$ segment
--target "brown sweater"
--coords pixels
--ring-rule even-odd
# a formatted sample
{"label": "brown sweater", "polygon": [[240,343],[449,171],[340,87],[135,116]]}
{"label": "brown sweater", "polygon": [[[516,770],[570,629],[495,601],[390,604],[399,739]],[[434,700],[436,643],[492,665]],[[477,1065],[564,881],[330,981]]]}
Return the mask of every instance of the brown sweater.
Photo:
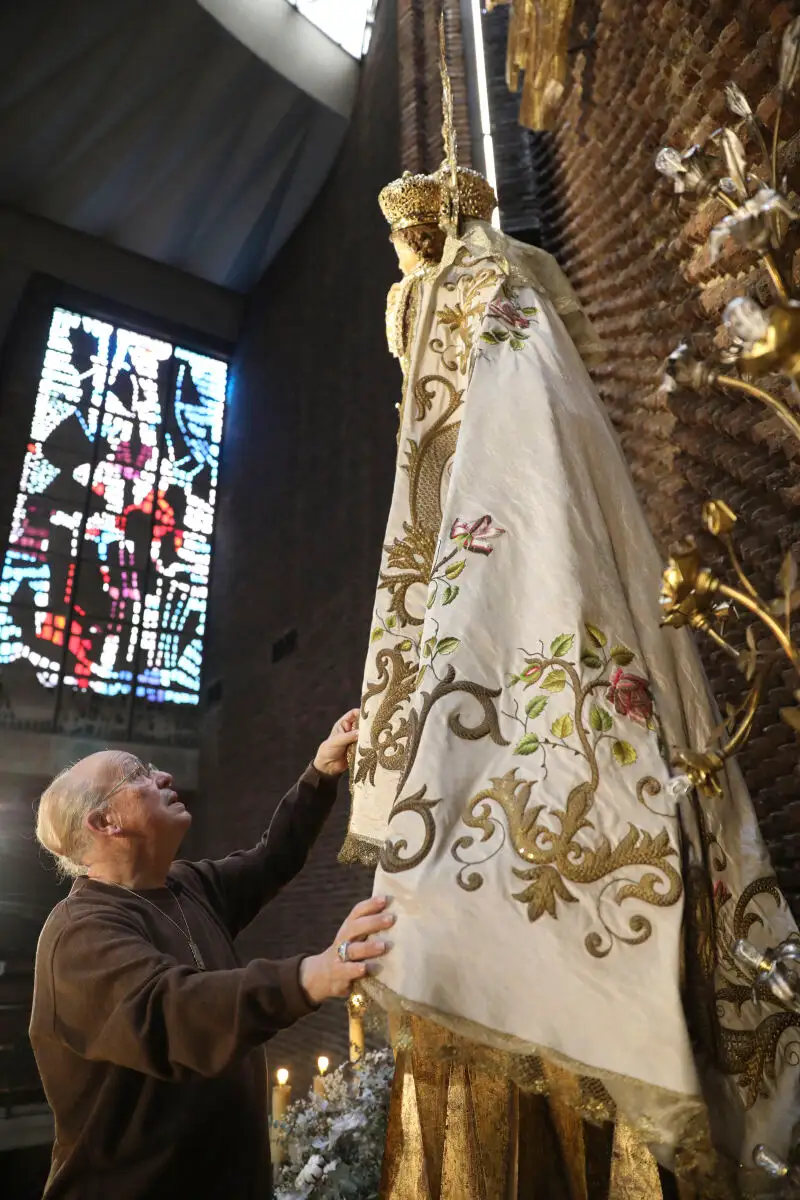
{"label": "brown sweater", "polygon": [[[49,1103],[55,1115],[55,1145],[45,1198],[56,1200],[268,1200],[269,1178],[264,1041],[312,1010],[299,985],[300,957],[280,962],[257,959],[242,967],[233,939],[300,869],[336,798],[336,781],[322,777],[311,767],[288,794],[274,822],[268,842],[218,861],[174,862],[166,888],[132,894],[111,885],[81,878],[48,918],[38,944],[30,1036]],[[182,926],[177,896],[207,970],[197,970],[185,935],[152,905]]]}

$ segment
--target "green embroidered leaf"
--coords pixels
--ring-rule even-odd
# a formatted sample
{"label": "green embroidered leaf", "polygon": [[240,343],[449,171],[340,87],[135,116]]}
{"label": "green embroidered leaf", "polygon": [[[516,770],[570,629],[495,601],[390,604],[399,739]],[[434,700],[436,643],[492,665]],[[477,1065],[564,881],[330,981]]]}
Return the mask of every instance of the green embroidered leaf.
{"label": "green embroidered leaf", "polygon": [[600,669],[603,665],[602,660],[595,654],[587,650],[581,654],[581,663],[585,666],[591,669]]}
{"label": "green embroidered leaf", "polygon": [[426,607],[429,611],[433,606],[436,600],[438,589],[438,583],[433,583],[431,587],[429,596],[427,602]]}
{"label": "green embroidered leaf", "polygon": [[629,766],[636,762],[638,757],[637,752],[631,744],[625,741],[615,741],[612,747],[612,753],[615,760],[620,766]]}
{"label": "green embroidered leaf", "polygon": [[374,643],[382,637],[384,630],[380,627],[374,627],[371,633],[370,640],[371,643]]}
{"label": "green embroidered leaf", "polygon": [[533,733],[525,735],[519,742],[515,748],[514,753],[521,755],[530,755],[539,749],[540,741],[538,736]]}
{"label": "green embroidered leaf", "polygon": [[520,677],[525,681],[526,688],[534,685],[540,680],[544,672],[544,667],[539,663],[534,662],[530,663]]}
{"label": "green embroidered leaf", "polygon": [[526,707],[526,714],[528,718],[534,719],[540,715],[544,710],[548,703],[548,697],[543,697],[539,696],[531,700]]}
{"label": "green embroidered leaf", "polygon": [[512,338],[510,343],[513,350],[518,351],[523,350],[525,346],[525,342],[517,338]]}
{"label": "green embroidered leaf", "polygon": [[394,614],[390,614],[386,620],[386,625],[388,629],[392,629],[397,625],[397,620]]}
{"label": "green embroidered leaf", "polygon": [[447,585],[444,593],[443,602],[443,606],[450,605],[457,596],[460,590],[458,586],[452,585]]}
{"label": "green embroidered leaf", "polygon": [[448,580],[454,580],[459,577],[466,565],[466,559],[452,563],[445,571],[445,575]]}
{"label": "green embroidered leaf", "polygon": [[423,665],[419,671],[416,678],[415,683],[415,688],[419,688],[426,672],[428,666]]}
{"label": "green embroidered leaf", "polygon": [[533,316],[538,314],[538,309],[535,307],[525,307],[521,310],[524,315],[529,316]]}
{"label": "green embroidered leaf", "polygon": [[500,329],[496,329],[494,332],[495,339],[499,342],[504,342],[508,340],[511,336],[509,332],[505,330]]}
{"label": "green embroidered leaf", "polygon": [[480,335],[482,341],[492,345],[496,345],[498,340],[493,333],[487,331]]}
{"label": "green embroidered leaf", "polygon": [[406,652],[411,650],[413,646],[413,642],[408,639],[401,641],[398,648],[402,652]]}
{"label": "green embroidered leaf", "polygon": [[423,657],[429,657],[432,655],[434,648],[436,644],[436,637],[431,637],[424,645],[423,653]]}
{"label": "green embroidered leaf", "polygon": [[613,720],[609,712],[604,708],[597,705],[593,705],[590,711],[590,724],[592,729],[596,732],[606,732],[612,728],[613,724]]}
{"label": "green embroidered leaf", "polygon": [[599,648],[604,648],[607,644],[607,637],[598,627],[586,623],[585,627],[587,634],[594,645]]}
{"label": "green embroidered leaf", "polygon": [[436,649],[437,653],[448,655],[454,653],[460,645],[460,639],[453,637],[447,637],[438,642]]}
{"label": "green embroidered leaf", "polygon": [[563,657],[571,648],[575,639],[574,635],[568,634],[563,634],[556,637],[552,642],[550,646],[550,653],[552,657]]}
{"label": "green embroidered leaf", "polygon": [[545,678],[541,684],[542,689],[553,693],[563,691],[566,685],[566,679],[565,672],[559,668],[550,672],[550,674]]}
{"label": "green embroidered leaf", "polygon": [[635,658],[635,654],[623,645],[616,645],[611,649],[610,654],[611,659],[619,666],[626,666],[633,662]]}
{"label": "green embroidered leaf", "polygon": [[554,721],[551,727],[551,731],[555,737],[563,740],[569,737],[572,733],[574,729],[573,719],[569,714],[565,714]]}

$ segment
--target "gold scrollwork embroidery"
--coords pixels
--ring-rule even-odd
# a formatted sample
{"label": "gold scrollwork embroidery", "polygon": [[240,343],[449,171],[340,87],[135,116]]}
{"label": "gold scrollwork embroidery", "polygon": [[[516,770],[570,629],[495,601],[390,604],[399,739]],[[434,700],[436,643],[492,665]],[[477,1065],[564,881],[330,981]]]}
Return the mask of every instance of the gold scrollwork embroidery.
{"label": "gold scrollwork embroidery", "polygon": [[[558,916],[558,905],[576,903],[575,887],[605,883],[596,899],[597,916],[604,932],[590,931],[583,942],[591,956],[605,958],[616,941],[638,946],[652,935],[652,922],[640,911],[628,917],[627,934],[620,933],[605,916],[609,899],[618,907],[630,899],[656,908],[677,904],[683,893],[680,871],[671,861],[678,853],[666,827],[654,834],[632,824],[616,843],[604,835],[588,846],[583,832],[594,828],[591,816],[601,776],[600,747],[609,744],[611,769],[631,767],[639,754],[617,727],[621,723],[659,734],[647,679],[629,670],[636,657],[624,644],[609,645],[608,636],[595,626],[586,625],[587,641],[580,657],[580,670],[568,656],[575,643],[575,635],[566,633],[555,636],[549,648],[525,654],[524,666],[510,681],[510,687],[537,688],[539,693],[524,705],[524,719],[515,700],[515,712],[506,714],[523,727],[514,754],[541,759],[539,779],[522,779],[514,766],[469,800],[462,818],[464,825],[480,832],[481,859],[474,861],[463,856],[475,848],[475,835],[461,835],[450,850],[460,867],[456,881],[467,890],[477,890],[484,881],[479,869],[502,849],[507,836],[516,855],[527,865],[512,868],[514,875],[528,885],[512,896],[527,907],[529,920]],[[536,788],[547,779],[547,754],[566,753],[584,764],[589,776],[571,788],[563,808],[535,803]],[[635,785],[638,801],[654,813],[648,800],[662,793],[661,783],[647,775]],[[551,719],[545,715],[551,700],[572,693],[571,710]],[[629,868],[651,868],[635,879],[619,873]],[[494,815],[497,807],[504,813],[504,824]]]}
{"label": "gold scrollwork embroidery", "polygon": [[[456,880],[463,889],[476,892],[483,884],[481,868],[509,842],[521,865],[512,867],[513,875],[526,885],[512,897],[526,906],[529,920],[558,916],[559,905],[577,902],[575,888],[603,884],[596,898],[596,911],[603,933],[593,929],[584,938],[585,949],[594,957],[606,957],[616,941],[636,946],[650,939],[653,924],[642,911],[628,916],[626,933],[617,930],[605,914],[609,900],[617,908],[630,899],[658,909],[675,905],[683,895],[682,875],[673,861],[679,852],[666,826],[654,834],[633,824],[616,842],[604,834],[587,844],[585,831],[593,830],[592,811],[601,777],[600,749],[607,744],[611,768],[627,769],[639,759],[634,745],[621,736],[620,724],[628,723],[648,733],[659,735],[647,679],[629,669],[636,656],[622,644],[608,646],[608,637],[595,626],[585,626],[589,641],[582,652],[580,670],[569,656],[576,639],[573,634],[559,634],[548,651],[525,652],[525,664],[509,686],[536,687],[540,693],[525,705],[525,718],[513,716],[524,727],[513,753],[524,758],[541,754],[540,779],[523,778],[515,765],[469,799],[461,820],[472,832],[458,836],[450,850],[459,865]],[[497,745],[510,745],[501,732],[496,702],[502,691],[458,679],[452,665],[409,718],[408,751],[398,796],[415,762],[426,723],[434,706],[454,690],[471,693],[483,707],[483,719],[477,726],[465,727],[459,712],[449,714],[449,730],[460,739],[491,736]],[[415,812],[424,819],[424,842],[413,855],[403,858],[408,842],[387,843],[382,858],[395,872],[420,865],[436,843],[435,802],[426,800],[424,788],[407,801],[397,800],[389,824],[402,812]],[[535,803],[535,790],[547,777],[546,754],[564,752],[584,763],[588,776],[571,788],[562,807]],[[547,733],[540,727],[548,703],[562,693],[572,694],[571,711],[547,719]],[[637,798],[645,806],[663,790],[653,776],[643,776],[636,785]],[[478,847],[483,855],[477,861],[464,856]],[[621,874],[632,867],[645,869],[635,875]]]}
{"label": "gold scrollwork embroidery", "polygon": [[420,864],[427,856],[433,847],[436,833],[436,826],[433,811],[441,800],[426,798],[426,786],[424,785],[418,792],[404,800],[400,800],[394,803],[390,820],[403,813],[413,813],[422,819],[424,831],[423,839],[419,848],[415,853],[404,858],[401,853],[408,849],[408,839],[400,838],[393,842],[387,840],[380,854],[380,866],[388,873],[396,873],[412,869]]}
{"label": "gold scrollwork embroidery", "polygon": [[502,277],[493,265],[473,272],[464,271],[454,279],[443,284],[443,290],[458,295],[452,304],[445,305],[436,312],[436,318],[449,334],[447,341],[437,336],[430,341],[430,349],[440,357],[446,370],[464,374],[468,372],[475,339],[488,302],[489,290]]}
{"label": "gold scrollwork embroidery", "polygon": [[[778,1000],[764,984],[756,988],[757,1001],[764,1011],[763,1017],[748,1028],[742,1014],[754,1001],[753,983],[739,965],[733,951],[736,940],[748,937],[754,925],[764,923],[760,914],[748,910],[756,897],[770,895],[779,908],[786,904],[773,876],[753,880],[736,899],[720,878],[713,885],[708,868],[693,863],[685,872],[687,892],[686,939],[687,1014],[692,1032],[702,1054],[721,1073],[734,1077],[746,1108],[752,1108],[766,1091],[767,1082],[774,1084],[782,1065],[791,1065],[789,1053],[780,1049],[785,1034],[791,1029],[800,1029],[800,1016]],[[744,1027],[735,1028],[725,1021],[736,1014]]]}
{"label": "gold scrollwork embroidery", "polygon": [[463,393],[443,376],[429,375],[421,378],[414,387],[413,394],[421,419],[431,406],[438,387],[444,387],[447,398],[443,412],[419,441],[409,439],[407,445],[407,460],[404,468],[409,478],[409,522],[403,523],[404,535],[385,547],[386,565],[380,576],[379,586],[391,593],[390,611],[395,614],[402,626],[420,626],[423,618],[409,612],[406,601],[409,589],[417,583],[427,588],[433,568],[437,541],[442,523],[441,491],[444,470],[455,452],[460,425],[451,421],[462,402]]}
{"label": "gold scrollwork embroidery", "polygon": [[[536,782],[518,778],[517,768],[512,768],[503,776],[495,779],[468,802],[464,825],[480,830],[482,844],[490,840],[497,830],[497,821],[492,812],[492,802],[503,810],[511,844],[517,855],[532,866],[513,868],[513,874],[528,885],[512,897],[527,906],[528,917],[533,922],[545,915],[557,917],[557,902],[574,903],[578,899],[569,886],[594,884],[614,874],[600,894],[597,911],[607,937],[593,930],[585,938],[586,949],[595,957],[606,957],[616,940],[639,945],[653,933],[650,921],[643,914],[635,914],[627,921],[631,937],[619,935],[603,917],[601,906],[608,889],[613,889],[613,901],[618,905],[631,898],[660,908],[676,903],[683,893],[680,872],[667,860],[677,854],[665,828],[655,836],[634,826],[615,845],[604,835],[593,849],[579,841],[577,835],[592,824],[588,819],[597,783],[582,783],[573,788],[563,809],[547,809],[547,815],[558,823],[558,833],[539,820],[545,806],[528,804]],[[484,880],[475,868],[495,856],[505,842],[505,830],[501,828],[503,841],[478,863],[467,863],[459,856],[475,842],[469,834],[458,839],[452,849],[453,856],[462,863],[458,881],[468,890],[478,890]],[[619,878],[615,873],[625,867],[651,867],[656,869],[637,880]]]}
{"label": "gold scrollwork embroidery", "polygon": [[409,722],[404,713],[413,690],[418,670],[415,663],[406,659],[400,646],[380,649],[376,656],[377,680],[366,687],[361,706],[361,717],[367,721],[369,701],[378,696],[382,697],[369,728],[369,747],[358,745],[358,760],[353,782],[360,783],[366,779],[374,786],[377,766],[389,771],[401,771],[406,759]]}
{"label": "gold scrollwork embroidery", "polygon": [[407,839],[387,840],[381,853],[380,862],[384,870],[393,873],[412,869],[425,860],[435,844],[436,829],[433,811],[439,801],[425,799],[426,785],[411,797],[404,799],[400,795],[414,763],[427,722],[434,707],[446,696],[461,693],[475,700],[483,712],[483,718],[475,724],[467,724],[460,711],[452,712],[448,719],[448,727],[455,736],[463,740],[478,740],[488,736],[499,746],[509,745],[500,730],[494,702],[500,693],[500,689],[493,690],[466,680],[456,680],[454,667],[448,665],[442,677],[431,691],[422,693],[422,708],[410,712],[408,750],[398,790],[398,797],[391,810],[389,824],[403,813],[412,812],[422,819],[424,828],[422,844],[417,852],[404,858],[401,853],[409,847]]}

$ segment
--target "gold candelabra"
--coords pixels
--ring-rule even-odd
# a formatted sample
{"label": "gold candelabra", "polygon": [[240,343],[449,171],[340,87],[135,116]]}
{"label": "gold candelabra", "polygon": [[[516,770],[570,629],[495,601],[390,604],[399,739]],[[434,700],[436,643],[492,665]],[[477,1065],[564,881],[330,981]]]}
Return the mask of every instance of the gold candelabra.
{"label": "gold candelabra", "polygon": [[[746,396],[774,412],[800,443],[800,416],[789,399],[800,397],[800,300],[793,291],[791,267],[786,245],[790,229],[800,218],[800,200],[779,177],[780,130],[782,114],[800,73],[800,16],[786,26],[780,52],[777,106],[771,130],[764,126],[739,87],[731,83],[724,89],[729,109],[738,120],[735,128],[722,128],[712,135],[708,146],[694,146],[682,153],[667,146],[656,156],[656,168],[672,181],[678,201],[692,194],[699,201],[720,200],[728,211],[707,237],[709,261],[716,261],[730,240],[760,257],[774,295],[774,303],[766,308],[747,295],[729,302],[722,319],[728,346],[713,359],[699,356],[687,341],[680,344],[667,361],[664,385],[669,391],[680,387],[700,391],[716,388]],[[692,785],[711,798],[722,794],[718,778],[726,760],[744,745],[750,736],[767,676],[777,661],[788,659],[800,679],[800,647],[793,638],[792,617],[800,602],[797,564],[789,551],[778,576],[780,595],[770,599],[759,594],[737,554],[734,536],[737,516],[723,500],[713,499],[703,506],[703,525],[724,549],[737,583],[726,584],[705,562],[694,540],[675,550],[663,575],[661,602],[664,625],[699,630],[734,659],[749,685],[742,704],[730,708],[712,746],[679,751],[676,757]],[[729,624],[743,612],[757,619],[746,630],[747,648],[739,651],[725,635]],[[785,723],[800,733],[800,706],[780,710]],[[800,703],[800,686],[793,695]]]}

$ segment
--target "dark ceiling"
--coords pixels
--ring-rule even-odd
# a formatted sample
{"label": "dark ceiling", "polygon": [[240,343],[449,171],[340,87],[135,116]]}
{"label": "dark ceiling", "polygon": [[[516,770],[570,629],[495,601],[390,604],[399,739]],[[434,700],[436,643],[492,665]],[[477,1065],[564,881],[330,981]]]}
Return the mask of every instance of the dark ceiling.
{"label": "dark ceiling", "polygon": [[[0,5],[0,203],[83,232],[236,291],[248,292],[310,204],[331,166],[347,124],[347,114],[329,107],[298,82],[297,61],[280,73],[224,29],[196,0],[26,0]],[[323,36],[282,0],[260,0],[265,14],[291,32],[286,53],[295,53],[299,38],[312,39],[305,53],[341,54],[341,70],[353,72],[354,64],[344,53],[313,41]],[[281,50],[269,29],[264,35],[272,63],[281,62]]]}

